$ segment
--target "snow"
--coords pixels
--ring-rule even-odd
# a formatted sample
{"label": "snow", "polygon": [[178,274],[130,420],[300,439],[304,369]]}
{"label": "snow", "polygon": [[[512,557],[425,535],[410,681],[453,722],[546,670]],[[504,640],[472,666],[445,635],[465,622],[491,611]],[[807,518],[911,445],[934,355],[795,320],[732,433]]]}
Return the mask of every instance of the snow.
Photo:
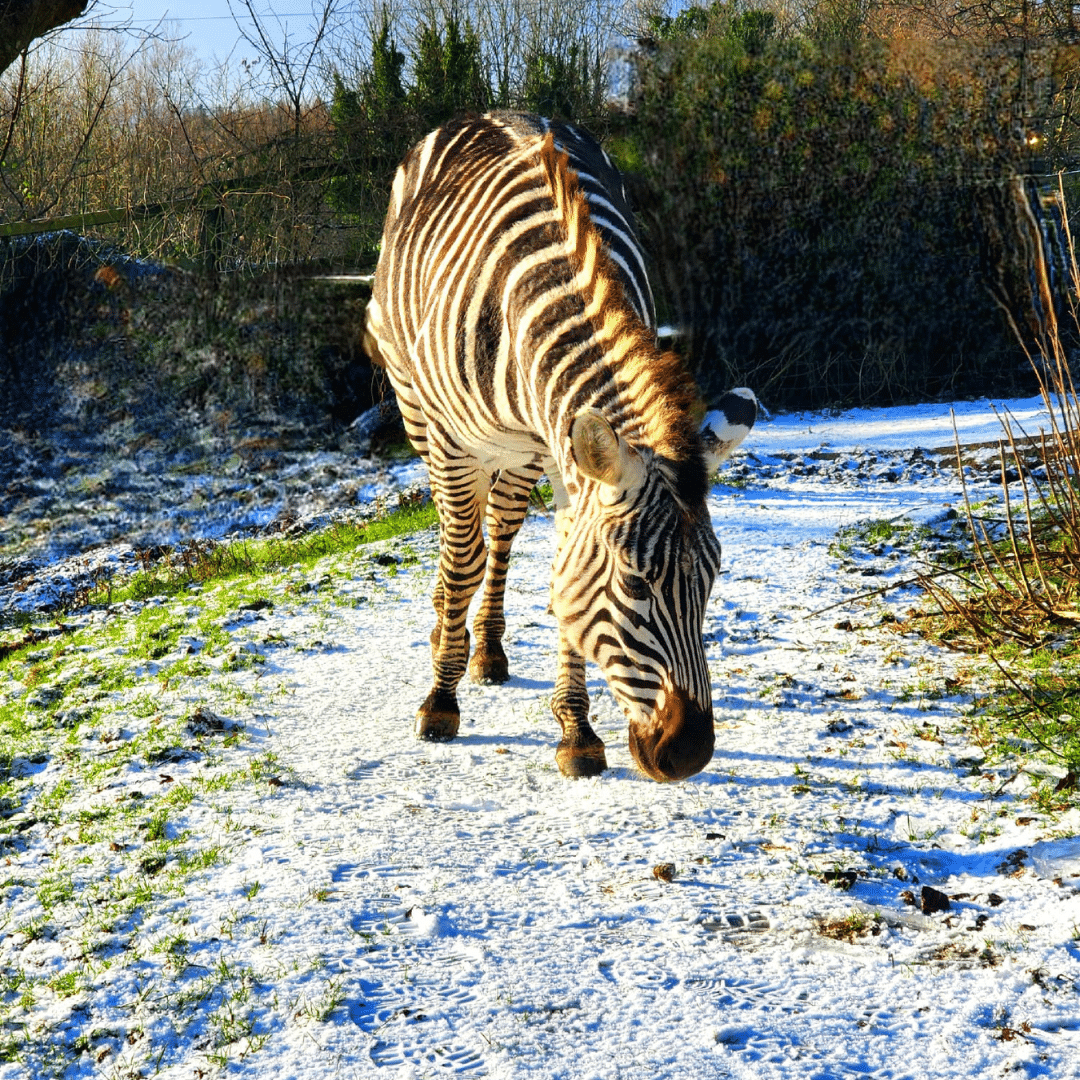
{"label": "snow", "polygon": [[932,403],[901,408],[862,408],[830,413],[799,413],[781,414],[758,422],[753,431],[752,444],[757,452],[804,451],[823,446],[833,450],[888,450],[952,448],[954,441],[953,418],[960,443],[966,445],[996,441],[1002,437],[1001,415],[1007,417],[1018,435],[1022,431],[1032,435],[1051,427],[1043,397],[996,402],[985,400],[950,403]]}
{"label": "snow", "polygon": [[[343,1077],[746,1078],[750,1079],[1080,1077],[1080,816],[1073,810],[1054,820],[1012,800],[1026,780],[1013,763],[986,764],[964,735],[971,691],[951,693],[944,681],[975,661],[931,645],[904,625],[918,594],[910,587],[867,598],[864,593],[911,577],[913,557],[899,552],[859,563],[829,550],[838,528],[868,519],[916,520],[944,530],[961,489],[947,462],[911,452],[951,446],[949,407],[945,406],[776,417],[757,425],[734,464],[709,500],[725,559],[704,630],[714,685],[718,751],[705,772],[681,784],[658,785],[634,769],[620,712],[595,668],[589,683],[610,769],[596,780],[564,780],[553,765],[558,728],[545,703],[553,688],[557,639],[546,596],[555,535],[550,517],[531,515],[516,544],[506,604],[511,681],[500,688],[461,684],[462,732],[450,745],[413,740],[410,720],[429,687],[435,534],[387,543],[417,557],[389,572],[366,554],[333,581],[336,604],[321,606],[292,594],[226,625],[237,644],[252,642],[267,663],[229,676],[239,692],[227,709],[250,736],[237,754],[278,756],[274,780],[192,803],[174,826],[219,840],[226,858],[157,909],[140,934],[155,941],[181,925],[190,943],[185,988],[216,969],[251,973],[218,981],[202,1006],[181,1006],[151,948],[94,976],[92,990],[55,1002],[54,1024],[117,1032],[102,1063],[85,1053],[65,1076],[97,1075]],[[994,441],[1001,427],[986,401],[954,406],[962,443]],[[45,868],[59,841],[36,825],[12,875]],[[161,770],[132,763],[107,798],[159,789]],[[903,898],[927,885],[952,897],[950,912],[925,916]],[[35,963],[62,970],[73,941],[34,941]],[[12,926],[35,908],[30,890],[14,888],[4,896]],[[841,918],[862,919],[866,932],[843,941],[820,930]],[[1007,403],[1031,434],[1038,428],[1041,400]],[[189,687],[155,690],[162,711],[181,708]],[[175,784],[204,768],[194,760],[167,766]],[[822,879],[825,872],[856,871],[847,891]],[[973,478],[973,498],[997,490],[985,473]],[[26,1076],[23,1063],[0,1064],[0,1079]],[[229,1029],[223,1017],[233,1007],[252,1021]],[[670,883],[652,874],[662,862],[677,867]]]}

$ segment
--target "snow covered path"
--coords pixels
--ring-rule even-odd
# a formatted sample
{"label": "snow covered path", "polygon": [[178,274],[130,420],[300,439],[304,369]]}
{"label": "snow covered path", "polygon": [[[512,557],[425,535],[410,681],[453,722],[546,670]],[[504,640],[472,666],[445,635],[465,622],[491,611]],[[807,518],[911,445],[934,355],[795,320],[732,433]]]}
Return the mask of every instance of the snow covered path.
{"label": "snow covered path", "polygon": [[[54,1021],[117,1031],[113,1052],[66,1075],[271,1076],[304,1078],[457,1076],[603,1078],[900,1078],[1080,1076],[1080,813],[1049,818],[1014,800],[1031,778],[1004,764],[986,768],[963,732],[975,662],[930,646],[903,626],[916,594],[903,590],[857,601],[859,593],[911,574],[912,557],[883,544],[877,557],[831,546],[839,528],[869,519],[916,520],[939,532],[960,490],[951,473],[910,452],[911,410],[862,419],[851,435],[839,419],[781,420],[756,430],[732,474],[744,487],[717,486],[711,504],[725,559],[705,623],[718,729],[716,757],[699,777],[659,786],[632,767],[623,719],[597,671],[590,669],[595,715],[611,768],[597,780],[565,781],[554,766],[557,727],[548,710],[556,655],[555,623],[546,613],[553,522],[530,516],[516,545],[506,606],[512,680],[504,687],[461,686],[462,734],[449,745],[413,741],[410,718],[428,690],[434,534],[386,544],[401,563],[379,563],[370,550],[332,571],[334,603],[316,603],[277,585],[273,609],[240,613],[225,629],[267,662],[231,675],[250,738],[236,754],[276,754],[279,772],[268,787],[232,789],[178,817],[176,827],[219,836],[227,861],[196,878],[143,929],[148,942],[183,921],[190,983],[217,965],[251,973],[234,1040],[212,1039],[212,1020],[180,1003],[149,947],[133,963],[111,967],[83,998],[58,1000]],[[108,794],[156,784],[154,773],[133,762]],[[924,916],[917,905],[924,885],[951,897],[949,911]],[[191,687],[161,689],[161,711],[180,713]],[[921,428],[926,448],[952,442],[945,423]],[[182,760],[168,767],[176,783],[203,766]],[[44,837],[19,862],[46,858]],[[994,439],[997,421],[982,407],[980,422]],[[0,1068],[0,1078],[26,1076],[14,1063]],[[67,954],[57,940],[42,962]]]}

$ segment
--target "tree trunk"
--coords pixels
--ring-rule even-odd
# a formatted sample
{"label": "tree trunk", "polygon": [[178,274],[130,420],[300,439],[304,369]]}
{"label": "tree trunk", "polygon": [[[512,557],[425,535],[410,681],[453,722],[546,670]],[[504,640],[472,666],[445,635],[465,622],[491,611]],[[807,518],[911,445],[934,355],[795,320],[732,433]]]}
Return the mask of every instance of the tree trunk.
{"label": "tree trunk", "polygon": [[0,73],[10,66],[34,39],[41,37],[50,30],[82,15],[88,5],[88,0],[0,0]]}

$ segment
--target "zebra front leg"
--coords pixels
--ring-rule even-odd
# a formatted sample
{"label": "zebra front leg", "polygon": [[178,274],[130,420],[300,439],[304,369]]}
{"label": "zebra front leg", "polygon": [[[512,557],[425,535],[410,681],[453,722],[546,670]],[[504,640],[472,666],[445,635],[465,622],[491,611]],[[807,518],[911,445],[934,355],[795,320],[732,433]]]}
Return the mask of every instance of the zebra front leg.
{"label": "zebra front leg", "polygon": [[496,477],[489,492],[486,512],[488,552],[484,590],[480,606],[473,622],[474,638],[474,651],[469,664],[469,672],[474,681],[483,684],[500,684],[509,679],[508,664],[502,643],[505,630],[504,601],[507,571],[511,547],[527,513],[530,493],[542,470],[538,465],[515,470],[502,470]]}
{"label": "zebra front leg", "polygon": [[[584,656],[570,644],[561,624],[559,628],[559,652],[555,691],[551,703],[552,710],[562,729],[562,738],[556,752],[556,761],[562,774],[569,777],[584,777],[600,775],[607,767],[604,745],[589,723],[589,699],[587,691]],[[545,468],[553,489],[558,549],[562,549],[571,526],[568,496],[560,474],[550,461]]]}
{"label": "zebra front leg", "polygon": [[599,775],[607,768],[604,744],[589,724],[589,700],[586,683],[584,656],[566,641],[560,629],[559,644],[559,658],[556,688],[551,704],[552,710],[562,729],[562,738],[556,751],[556,762],[563,775],[570,777],[587,777]]}
{"label": "zebra front leg", "polygon": [[418,738],[439,741],[450,740],[456,736],[461,720],[455,689],[466,669],[469,652],[469,636],[466,625],[469,604],[483,577],[486,555],[481,524],[482,502],[486,481],[469,465],[431,461],[429,465],[434,496],[440,517],[440,549],[439,574],[433,599],[438,620],[431,636],[434,685],[416,715],[415,731]]}

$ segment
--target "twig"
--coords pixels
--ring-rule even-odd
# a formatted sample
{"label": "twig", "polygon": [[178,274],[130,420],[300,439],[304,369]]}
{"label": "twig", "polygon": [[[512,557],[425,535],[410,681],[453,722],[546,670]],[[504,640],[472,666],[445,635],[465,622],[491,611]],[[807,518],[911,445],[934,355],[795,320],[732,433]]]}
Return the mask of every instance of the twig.
{"label": "twig", "polygon": [[838,608],[844,606],[894,590],[904,588],[944,576],[951,575],[962,576],[965,570],[969,570],[969,567],[945,568],[926,574],[919,572],[914,576],[855,595],[848,597],[822,608],[799,617],[799,621],[805,620]]}

